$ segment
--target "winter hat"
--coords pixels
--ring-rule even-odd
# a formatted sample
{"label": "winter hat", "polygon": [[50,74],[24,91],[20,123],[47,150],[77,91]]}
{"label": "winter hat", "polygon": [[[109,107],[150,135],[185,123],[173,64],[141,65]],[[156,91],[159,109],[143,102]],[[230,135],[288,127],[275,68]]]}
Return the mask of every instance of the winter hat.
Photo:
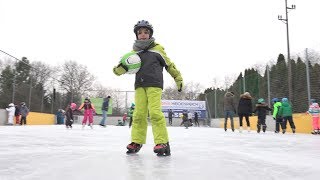
{"label": "winter hat", "polygon": [[266,101],[262,98],[260,98],[259,100],[258,98],[258,103],[260,103],[260,104],[265,102]]}
{"label": "winter hat", "polygon": [[72,108],[70,109],[76,109],[76,104],[75,103],[71,103],[70,107]]}
{"label": "winter hat", "polygon": [[310,99],[311,104],[314,103],[316,103],[316,100],[314,99]]}
{"label": "winter hat", "polygon": [[251,96],[249,92],[245,92],[243,95],[247,96]]}
{"label": "winter hat", "polygon": [[15,104],[11,103],[7,106],[12,107],[14,107],[14,105]]}
{"label": "winter hat", "polygon": [[274,103],[278,102],[280,100],[277,98],[273,98],[272,101]]}
{"label": "winter hat", "polygon": [[288,102],[288,98],[282,98],[282,102]]}

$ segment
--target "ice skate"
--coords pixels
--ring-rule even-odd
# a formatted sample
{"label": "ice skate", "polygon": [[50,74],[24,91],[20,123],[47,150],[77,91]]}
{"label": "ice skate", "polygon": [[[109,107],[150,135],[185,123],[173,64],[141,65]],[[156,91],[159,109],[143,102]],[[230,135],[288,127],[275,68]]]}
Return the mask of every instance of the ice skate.
{"label": "ice skate", "polygon": [[239,132],[242,133],[242,129],[243,129],[241,125],[239,128]]}
{"label": "ice skate", "polygon": [[319,133],[315,130],[311,132],[311,134],[316,135]]}
{"label": "ice skate", "polygon": [[286,130],[282,130],[282,133],[285,134],[286,132]]}
{"label": "ice skate", "polygon": [[247,131],[250,132],[250,127],[247,127]]}
{"label": "ice skate", "polygon": [[82,124],[82,129],[86,128],[85,127],[85,124]]}
{"label": "ice skate", "polygon": [[90,126],[91,129],[93,129],[93,123],[91,123],[87,126]]}
{"label": "ice skate", "polygon": [[157,153],[157,156],[170,156],[171,154],[169,142],[168,143],[162,144],[157,144],[154,148],[154,153]]}
{"label": "ice skate", "polygon": [[260,125],[257,125],[257,133],[260,133],[261,127]]}
{"label": "ice skate", "polygon": [[265,134],[267,126],[265,125],[264,126],[263,124],[262,129]]}
{"label": "ice skate", "polygon": [[295,129],[292,129],[292,130],[293,135],[296,131]]}
{"label": "ice skate", "polygon": [[139,152],[142,146],[143,145],[139,144],[133,142],[128,145],[127,146],[128,151],[125,153],[129,154],[133,154]]}

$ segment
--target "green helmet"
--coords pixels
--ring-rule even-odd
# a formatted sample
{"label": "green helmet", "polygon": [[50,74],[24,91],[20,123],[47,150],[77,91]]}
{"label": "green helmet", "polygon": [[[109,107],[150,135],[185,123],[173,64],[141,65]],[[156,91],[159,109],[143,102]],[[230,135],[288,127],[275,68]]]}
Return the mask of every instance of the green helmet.
{"label": "green helmet", "polygon": [[265,102],[263,98],[259,98],[261,99],[258,99],[258,103],[264,103]]}

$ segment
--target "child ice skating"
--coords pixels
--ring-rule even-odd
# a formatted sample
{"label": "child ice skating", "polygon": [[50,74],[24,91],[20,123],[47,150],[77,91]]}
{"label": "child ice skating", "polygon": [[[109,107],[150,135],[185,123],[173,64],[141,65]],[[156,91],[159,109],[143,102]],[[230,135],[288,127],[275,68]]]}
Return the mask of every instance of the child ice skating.
{"label": "child ice skating", "polygon": [[286,131],[287,123],[288,121],[289,123],[293,133],[295,133],[295,129],[296,129],[293,119],[292,112],[292,107],[287,98],[282,98],[281,104],[282,104],[279,110],[279,116],[283,118],[282,127],[283,127],[282,131],[283,135]]}
{"label": "child ice skating", "polygon": [[[155,145],[153,149],[154,153],[160,156],[164,155],[166,156],[171,154],[168,135],[165,118],[161,110],[161,98],[163,86],[163,68],[165,68],[170,75],[174,78],[179,92],[182,90],[183,82],[182,76],[172,61],[168,57],[165,52],[163,47],[159,44],[155,42],[155,38],[153,36],[153,27],[148,21],[142,20],[136,23],[133,30],[137,39],[133,45],[133,51],[141,58],[141,66],[135,77],[135,110],[133,114],[132,130],[131,135],[131,142],[127,147],[127,153],[135,153],[139,151],[142,145],[146,143],[147,127],[148,126],[147,119],[149,112]],[[119,76],[126,73],[129,68],[120,63],[113,70],[114,73]]]}
{"label": "child ice skating", "polygon": [[283,119],[279,114],[279,110],[282,105],[282,104],[278,98],[274,98],[272,99],[273,107],[273,118],[275,121],[275,133],[279,133],[280,131],[280,125],[282,129],[284,129],[283,124]]}
{"label": "child ice skating", "polygon": [[257,128],[257,133],[260,133],[261,129],[262,126],[262,131],[265,132],[267,127],[266,124],[266,118],[267,112],[272,110],[273,109],[269,108],[267,104],[266,104],[264,99],[263,98],[259,98],[261,99],[258,99],[258,104],[257,102],[256,107],[254,111],[252,112],[257,113],[258,117]]}
{"label": "child ice skating", "polygon": [[311,99],[311,103],[307,112],[309,114],[312,116],[312,130],[311,134],[317,135],[315,134],[320,134],[319,117],[320,113],[320,109],[319,105],[316,101],[315,99]]}
{"label": "child ice skating", "polygon": [[89,119],[89,124],[88,124],[92,129],[93,127],[93,114],[95,111],[94,105],[93,105],[88,97],[87,97],[78,109],[80,111],[83,107],[84,111],[84,117],[82,123],[82,128],[84,128],[86,124],[88,119]]}
{"label": "child ice skating", "polygon": [[70,103],[72,104],[68,105],[65,112],[66,112],[66,119],[65,124],[67,129],[70,129],[68,128],[72,129],[72,125],[74,121],[73,114],[73,112],[76,108],[76,104],[74,103]]}

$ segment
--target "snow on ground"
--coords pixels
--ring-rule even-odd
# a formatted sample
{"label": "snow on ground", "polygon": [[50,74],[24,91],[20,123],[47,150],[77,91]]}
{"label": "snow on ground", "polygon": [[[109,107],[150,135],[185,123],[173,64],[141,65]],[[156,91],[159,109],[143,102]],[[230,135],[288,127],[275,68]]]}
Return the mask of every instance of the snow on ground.
{"label": "snow on ground", "polygon": [[168,127],[172,155],[168,157],[157,157],[153,152],[153,138],[151,128],[149,126],[147,142],[137,155],[126,155],[126,146],[130,141],[130,129],[126,126],[110,126],[103,128],[96,126],[92,130],[88,127],[82,130],[80,125],[75,125],[72,130],[68,130],[62,125],[49,125],[47,126],[0,126],[0,180],[61,180],[65,179],[72,180],[84,180],[88,179],[101,180],[109,179],[118,180],[150,180],[155,179],[164,180],[195,179],[199,180],[224,179],[301,179],[305,180],[318,178],[320,171],[320,135],[296,134],[276,134],[269,132],[262,134],[258,134],[254,131],[241,133],[229,131],[225,132],[221,129],[215,128],[194,127],[187,129],[180,127]]}

